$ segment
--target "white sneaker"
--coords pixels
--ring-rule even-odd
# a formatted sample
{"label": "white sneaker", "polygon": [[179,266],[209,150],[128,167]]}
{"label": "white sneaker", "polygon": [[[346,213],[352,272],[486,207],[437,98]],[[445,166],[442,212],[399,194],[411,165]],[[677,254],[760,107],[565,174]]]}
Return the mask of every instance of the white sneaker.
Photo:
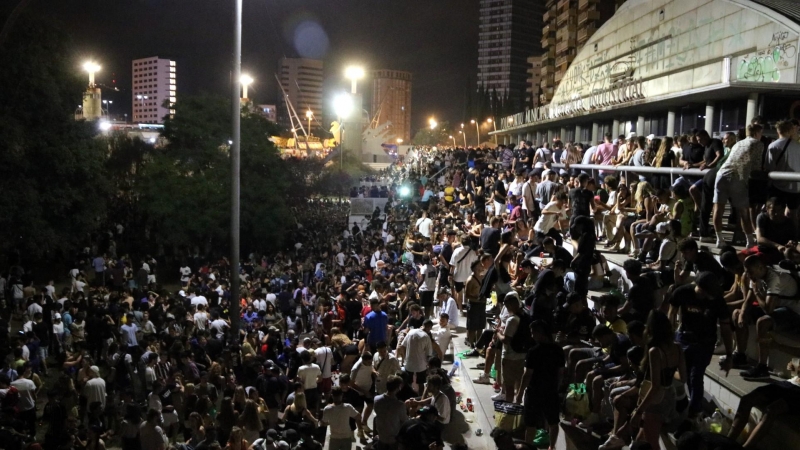
{"label": "white sneaker", "polygon": [[724,240],[718,238],[716,241],[716,248],[720,249],[729,244]]}
{"label": "white sneaker", "polygon": [[505,393],[501,393],[503,392],[496,394],[491,397],[491,400],[496,401],[504,401],[506,400],[506,396]]}
{"label": "white sneaker", "polygon": [[613,433],[604,444],[598,447],[598,450],[614,450],[623,448],[627,443]]}
{"label": "white sneaker", "polygon": [[712,237],[710,236],[700,237],[700,242],[705,243],[711,243],[715,241],[716,240]]}
{"label": "white sneaker", "polygon": [[473,378],[473,383],[480,384],[485,384],[487,385],[492,384],[491,380],[489,375],[485,373],[481,373],[478,378]]}
{"label": "white sneaker", "polygon": [[579,427],[584,428],[590,428],[597,425],[601,423],[601,418],[598,414],[594,413],[590,413],[590,415],[583,421],[579,424]]}

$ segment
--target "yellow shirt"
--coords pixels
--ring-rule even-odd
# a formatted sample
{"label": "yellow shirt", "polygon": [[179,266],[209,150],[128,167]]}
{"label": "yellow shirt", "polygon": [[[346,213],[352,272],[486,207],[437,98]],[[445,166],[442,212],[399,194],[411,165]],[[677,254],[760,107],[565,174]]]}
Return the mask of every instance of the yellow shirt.
{"label": "yellow shirt", "polygon": [[445,201],[449,202],[453,202],[454,200],[455,188],[451,186],[449,186],[444,189],[444,195]]}
{"label": "yellow shirt", "polygon": [[610,329],[616,333],[619,333],[627,335],[628,334],[627,325],[625,321],[617,316],[613,323],[607,322],[606,324]]}

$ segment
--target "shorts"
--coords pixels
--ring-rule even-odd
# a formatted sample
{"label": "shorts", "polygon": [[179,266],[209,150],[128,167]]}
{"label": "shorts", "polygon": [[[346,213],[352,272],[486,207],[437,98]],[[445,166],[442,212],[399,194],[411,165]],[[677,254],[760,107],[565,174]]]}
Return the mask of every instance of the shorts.
{"label": "shorts", "polygon": [[318,388],[321,393],[326,394],[330,393],[333,385],[332,378],[328,377],[330,378],[322,378],[320,382],[318,384]]}
{"label": "shorts", "polygon": [[702,178],[692,183],[692,186],[702,190],[704,181],[703,180]]}
{"label": "shorts", "polygon": [[[800,316],[794,311],[784,306],[776,307],[770,316],[773,320],[775,325],[775,329],[780,332],[790,332],[796,335],[800,330]],[[796,301],[795,299],[790,301]]]}
{"label": "shorts", "polygon": [[311,389],[305,389],[306,397],[306,402],[309,408],[314,409],[319,405],[319,388],[315,388]]}
{"label": "shorts", "polygon": [[486,328],[486,322],[487,318],[486,311],[486,303],[482,302],[469,302],[467,316],[467,331],[481,331]]}
{"label": "shorts", "polygon": [[774,187],[770,186],[768,197],[776,197],[783,201],[787,206],[791,210],[797,210],[800,206],[800,194],[784,192]]}
{"label": "shorts", "polygon": [[420,306],[424,308],[428,308],[433,306],[434,295],[434,291],[419,291],[420,299]]}
{"label": "shorts", "polygon": [[522,378],[524,370],[525,361],[524,359],[514,360],[503,357],[501,361],[502,369],[502,374],[503,384],[516,382],[520,382]]}
{"label": "shorts", "polygon": [[346,356],[357,356],[359,355],[358,346],[357,344],[350,344],[343,347],[343,354]]}
{"label": "shorts", "polygon": [[465,284],[464,282],[458,282],[454,281],[453,286],[455,292],[461,292],[464,290]]}
{"label": "shorts", "polygon": [[718,176],[716,180],[714,194],[713,203],[723,205],[730,200],[733,207],[739,209],[748,208],[749,202],[747,184],[741,181],[734,180],[729,176]]}
{"label": "shorts", "polygon": [[739,254],[744,256],[745,258],[752,255],[758,255],[763,262],[768,265],[773,265],[777,264],[784,259],[784,255],[775,247],[770,245],[758,245],[742,250]]}
{"label": "shorts", "polygon": [[[557,395],[543,395],[538,391],[535,396],[526,392],[523,404],[524,408],[524,418],[525,426],[531,428],[544,428],[544,424],[551,425],[556,425],[560,420],[560,402]],[[553,392],[557,392],[554,388]]]}

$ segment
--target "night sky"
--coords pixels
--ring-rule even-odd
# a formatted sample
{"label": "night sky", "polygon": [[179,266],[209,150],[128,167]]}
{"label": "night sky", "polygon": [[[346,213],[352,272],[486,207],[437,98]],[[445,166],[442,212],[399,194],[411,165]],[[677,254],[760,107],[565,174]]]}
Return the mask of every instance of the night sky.
{"label": "night sky", "polygon": [[[242,68],[256,79],[249,96],[259,103],[274,103],[277,87],[274,75],[279,57],[311,56],[325,61],[325,106],[329,107],[334,87],[344,91],[349,86],[341,73],[349,62],[359,62],[367,69],[391,69],[413,72],[412,130],[426,126],[428,116],[434,115],[439,120],[462,121],[468,82],[474,83],[477,68],[478,0],[244,0]],[[130,111],[131,59],[156,55],[177,60],[178,95],[206,93],[228,95],[232,40],[233,0],[33,0],[29,12],[58,18],[71,34],[82,57],[95,59],[104,67],[97,77],[99,83],[110,85],[114,72],[119,93],[104,92],[104,98],[114,99],[112,114]],[[360,85],[366,96],[371,91],[371,84],[367,82]]]}

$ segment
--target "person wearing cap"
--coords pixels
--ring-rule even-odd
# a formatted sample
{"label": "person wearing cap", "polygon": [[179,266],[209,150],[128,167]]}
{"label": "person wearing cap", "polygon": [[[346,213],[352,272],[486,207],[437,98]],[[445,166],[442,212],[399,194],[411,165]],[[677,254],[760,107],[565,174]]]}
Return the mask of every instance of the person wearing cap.
{"label": "person wearing cap", "polygon": [[720,278],[710,272],[700,272],[693,283],[686,284],[675,289],[669,301],[669,317],[673,324],[677,324],[677,317],[680,312],[681,322],[677,334],[677,340],[682,346],[686,356],[687,381],[690,397],[689,414],[697,414],[702,410],[703,386],[705,371],[711,361],[717,341],[717,325],[719,325],[725,349],[726,359],[720,364],[726,374],[731,370],[732,361],[733,343],[730,314],[723,298],[723,293]]}

